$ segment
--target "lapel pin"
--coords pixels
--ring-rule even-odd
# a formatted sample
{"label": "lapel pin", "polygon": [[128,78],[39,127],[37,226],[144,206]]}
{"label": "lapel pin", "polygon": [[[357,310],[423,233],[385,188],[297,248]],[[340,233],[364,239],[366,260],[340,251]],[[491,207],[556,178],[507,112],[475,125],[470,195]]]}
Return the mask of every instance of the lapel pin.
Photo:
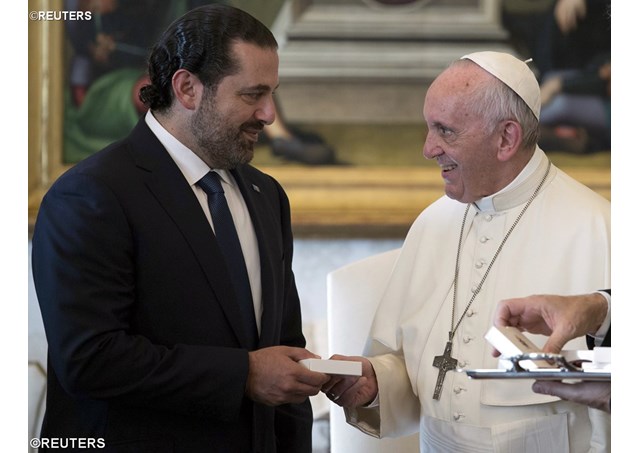
{"label": "lapel pin", "polygon": [[257,185],[253,184],[252,185],[253,190],[259,193],[260,193],[260,189]]}

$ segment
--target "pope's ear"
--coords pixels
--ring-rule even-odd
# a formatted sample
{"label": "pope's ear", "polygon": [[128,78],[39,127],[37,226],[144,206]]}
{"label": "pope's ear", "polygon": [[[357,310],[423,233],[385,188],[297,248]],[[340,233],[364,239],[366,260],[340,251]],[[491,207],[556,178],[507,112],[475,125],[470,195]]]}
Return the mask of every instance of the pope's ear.
{"label": "pope's ear", "polygon": [[199,102],[199,99],[203,90],[202,84],[197,76],[190,72],[184,69],[180,69],[175,72],[172,78],[172,87],[176,101],[186,109],[191,110],[195,110]]}
{"label": "pope's ear", "polygon": [[507,120],[502,123],[501,127],[501,131],[498,148],[498,160],[503,161],[508,161],[516,154],[522,142],[522,128],[518,122],[511,120]]}

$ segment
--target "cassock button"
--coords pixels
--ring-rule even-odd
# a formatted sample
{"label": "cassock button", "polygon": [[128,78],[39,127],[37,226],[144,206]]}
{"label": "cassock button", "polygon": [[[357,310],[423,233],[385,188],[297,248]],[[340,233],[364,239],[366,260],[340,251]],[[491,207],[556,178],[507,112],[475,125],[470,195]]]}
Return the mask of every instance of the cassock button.
{"label": "cassock button", "polygon": [[485,264],[485,261],[483,260],[478,260],[475,264],[475,268],[477,269],[481,269]]}
{"label": "cassock button", "polygon": [[456,412],[453,415],[453,417],[455,421],[459,421],[463,416],[464,418],[464,415],[460,413]]}
{"label": "cassock button", "polygon": [[457,394],[458,394],[462,391],[461,387],[457,386],[454,389],[454,393]]}
{"label": "cassock button", "polygon": [[468,344],[473,338],[469,336],[465,336],[464,338],[463,336],[463,342],[466,344]]}
{"label": "cassock button", "polygon": [[493,219],[493,216],[489,214],[485,215],[485,219],[488,223],[489,222]]}
{"label": "cassock button", "polygon": [[461,361],[458,361],[458,367],[460,368],[464,368],[467,364],[467,362],[463,360],[459,360]]}
{"label": "cassock button", "polygon": [[484,244],[485,243],[490,240],[489,239],[489,238],[485,236],[483,236],[480,238],[480,242]]}
{"label": "cassock button", "polygon": [[471,317],[475,314],[477,313],[472,309],[469,309],[467,313],[466,314],[467,317]]}

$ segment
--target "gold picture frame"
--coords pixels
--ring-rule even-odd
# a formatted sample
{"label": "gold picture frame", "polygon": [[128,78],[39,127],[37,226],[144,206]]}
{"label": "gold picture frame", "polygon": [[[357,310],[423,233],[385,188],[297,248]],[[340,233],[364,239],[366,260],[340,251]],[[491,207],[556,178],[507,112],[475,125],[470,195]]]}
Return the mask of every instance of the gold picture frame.
{"label": "gold picture frame", "polygon": [[[298,237],[403,237],[414,219],[426,206],[444,194],[439,168],[432,162],[413,166],[341,166],[313,167],[297,165],[265,166],[259,167],[280,181],[290,198],[294,233]],[[63,86],[65,74],[63,49],[65,44],[63,21],[48,21],[30,20],[28,33],[29,69],[29,129],[28,133],[29,227],[33,228],[42,197],[53,181],[72,165],[63,163]],[[564,170],[610,200],[610,159],[608,155],[604,158],[584,156],[569,158],[551,156],[553,161]],[[59,0],[29,0],[29,11],[63,10],[63,2]]]}
{"label": "gold picture frame", "polygon": [[[63,48],[63,24],[59,21],[38,20],[30,18],[28,29],[28,91],[28,205],[29,229],[33,227],[42,197],[53,181],[68,168],[62,162],[62,94],[63,64],[61,55],[54,50]],[[29,0],[29,12],[45,11],[63,6],[61,1]]]}

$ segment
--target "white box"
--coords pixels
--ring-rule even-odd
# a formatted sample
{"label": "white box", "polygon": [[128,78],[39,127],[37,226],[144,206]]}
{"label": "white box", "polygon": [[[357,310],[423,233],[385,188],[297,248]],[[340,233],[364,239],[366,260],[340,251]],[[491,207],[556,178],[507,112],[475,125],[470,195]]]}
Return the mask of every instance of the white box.
{"label": "white box", "polygon": [[312,371],[328,374],[338,375],[361,376],[362,374],[362,363],[358,361],[330,360],[321,359],[310,359],[305,359],[298,362]]}
{"label": "white box", "polygon": [[[522,332],[516,328],[508,326],[502,327],[492,326],[485,336],[485,339],[506,358],[512,357],[524,354],[535,353],[542,353],[542,350],[537,346]],[[546,361],[539,360],[535,361],[525,360],[520,362],[521,366],[526,369],[547,368],[551,368],[554,366]]]}
{"label": "white box", "polygon": [[527,353],[538,353],[542,352],[525,334],[514,327],[504,326],[506,327],[500,327],[492,326],[485,336],[486,340],[503,355],[510,357]]}

